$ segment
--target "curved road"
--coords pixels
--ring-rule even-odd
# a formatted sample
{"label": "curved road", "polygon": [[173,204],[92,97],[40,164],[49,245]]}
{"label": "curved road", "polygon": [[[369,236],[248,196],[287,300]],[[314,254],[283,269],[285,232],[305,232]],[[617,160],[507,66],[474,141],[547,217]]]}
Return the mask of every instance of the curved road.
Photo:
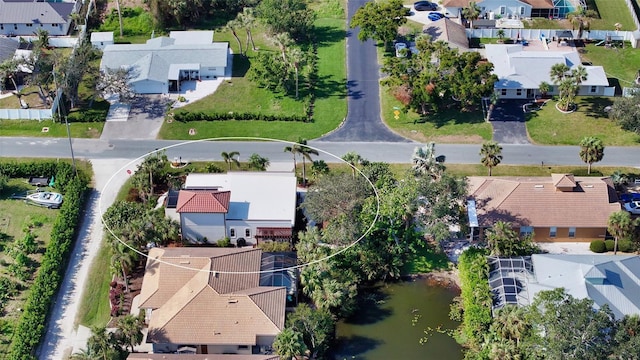
{"label": "curved road", "polygon": [[[319,139],[324,141],[353,142],[373,141],[388,142],[406,142],[410,141],[392,132],[382,121],[380,116],[379,79],[379,67],[377,61],[377,51],[375,43],[371,40],[363,42],[358,39],[359,29],[347,30],[347,89],[348,113],[345,121],[340,128]],[[350,21],[356,10],[369,1],[365,0],[348,0],[347,26],[351,25]]]}

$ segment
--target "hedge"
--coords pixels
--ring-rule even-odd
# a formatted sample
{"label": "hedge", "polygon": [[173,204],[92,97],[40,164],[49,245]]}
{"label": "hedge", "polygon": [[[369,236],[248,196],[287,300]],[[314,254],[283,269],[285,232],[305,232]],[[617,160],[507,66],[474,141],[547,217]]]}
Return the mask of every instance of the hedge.
{"label": "hedge", "polygon": [[[40,342],[46,328],[46,319],[52,303],[59,287],[65,271],[70,250],[73,244],[84,203],[87,186],[87,176],[83,175],[70,179],[63,185],[64,201],[58,216],[53,225],[50,242],[43,256],[40,267],[25,302],[22,314],[15,326],[9,353],[6,359],[15,360],[34,360],[33,352]],[[17,163],[9,164],[4,163],[0,164],[0,169],[8,171],[17,176],[25,176],[29,174],[38,174],[49,175],[51,169],[55,168],[56,183],[58,178],[64,178],[68,176],[71,166],[66,163],[43,162],[21,164]]]}
{"label": "hedge", "polygon": [[[75,174],[70,163],[47,160],[37,160],[29,162],[19,162],[12,160],[0,160],[0,174],[13,178],[27,178],[31,176],[49,177],[54,176],[55,180],[55,188],[60,190],[64,194],[66,191],[66,187]],[[89,177],[79,170],[78,174],[85,183],[88,183]]]}
{"label": "hedge", "polygon": [[196,111],[192,112],[184,110],[178,110],[173,113],[173,119],[180,122],[201,121],[226,121],[230,120],[245,121],[273,121],[296,122],[313,122],[312,117],[297,115],[273,115],[258,113],[247,113],[225,112],[212,112]]}
{"label": "hedge", "polygon": [[628,240],[619,240],[618,245],[618,249],[619,251],[628,253],[634,251],[634,244],[632,241]]}
{"label": "hedge", "polygon": [[590,247],[589,247],[592,252],[599,253],[603,253],[607,251],[605,241],[598,239],[599,240],[594,240],[590,243]]}
{"label": "hedge", "polygon": [[492,303],[491,291],[488,283],[489,267],[484,249],[470,248],[462,253],[459,259],[458,267],[461,284],[461,295],[463,308],[462,329],[462,334],[466,341],[467,345],[477,345],[481,343],[485,334],[486,334],[492,321],[491,309]]}
{"label": "hedge", "polygon": [[605,240],[605,245],[606,251],[614,251],[615,241],[613,240]]}

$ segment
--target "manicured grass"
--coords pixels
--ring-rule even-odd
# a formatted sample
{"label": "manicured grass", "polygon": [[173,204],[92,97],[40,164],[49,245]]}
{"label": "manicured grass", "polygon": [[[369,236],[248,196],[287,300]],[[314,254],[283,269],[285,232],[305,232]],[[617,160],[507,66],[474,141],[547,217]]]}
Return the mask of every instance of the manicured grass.
{"label": "manicured grass", "polygon": [[109,286],[112,276],[110,270],[110,264],[111,254],[110,249],[103,238],[101,247],[91,266],[85,288],[82,293],[82,298],[75,323],[89,327],[96,326],[104,326],[109,322],[110,318],[109,290]]}
{"label": "manicured grass", "polygon": [[588,44],[584,49],[581,55],[582,60],[590,62],[594,65],[603,66],[608,78],[617,78],[620,86],[627,87],[633,86],[637,73],[640,68],[640,51],[631,47],[627,43],[624,48],[606,48],[603,46],[595,46],[595,44]]}
{"label": "manicured grass", "polygon": [[436,251],[427,245],[424,245],[419,248],[417,252],[411,256],[408,262],[403,265],[402,272],[403,275],[427,273],[438,270],[446,270],[451,267],[451,263],[445,254]]}
{"label": "manicured grass", "polygon": [[[39,122],[36,120],[0,120],[0,132],[4,136],[17,136],[40,137],[67,137],[67,132],[65,124],[56,123],[51,120],[47,120]],[[104,122],[89,122],[85,123],[69,123],[72,138],[98,138],[100,135],[104,126]],[[42,132],[43,127],[49,127],[48,132]]]}
{"label": "manicured grass", "polygon": [[[587,164],[583,166],[549,166],[527,165],[499,165],[492,170],[492,176],[549,176],[554,173],[569,173],[578,176],[587,176]],[[452,174],[462,176],[488,176],[488,169],[479,163],[477,164],[446,164],[446,172]],[[632,167],[609,167],[599,166],[595,163],[589,176],[609,176],[618,170],[626,174],[640,174],[640,170]]]}
{"label": "manicured grass", "polygon": [[398,134],[414,140],[422,142],[433,141],[437,143],[481,143],[492,138],[492,129],[490,124],[484,121],[481,111],[469,112],[461,112],[457,109],[447,110],[437,114],[428,116],[426,122],[420,122],[420,116],[416,113],[411,111],[407,113],[400,112],[398,119],[394,119],[394,111],[402,107],[399,101],[395,99],[388,89],[381,86],[381,100],[382,116],[385,123]]}
{"label": "manicured grass", "polygon": [[[184,123],[165,123],[160,131],[160,138],[169,139],[195,139],[228,136],[249,136],[273,138],[294,141],[301,137],[309,139],[316,138],[336,128],[346,115],[346,87],[345,30],[344,20],[331,17],[316,20],[316,27],[318,42],[318,79],[313,123],[241,121],[207,122],[203,121]],[[234,74],[231,80],[221,85],[215,93],[184,107],[185,110],[198,111],[214,110],[221,112],[257,112],[267,114],[304,115],[305,102],[260,88],[245,77],[255,51],[248,49],[248,60],[240,56],[234,56]],[[274,47],[262,32],[257,29],[253,32],[256,45],[262,51],[275,51]],[[228,41],[234,52],[238,54],[238,45],[232,35],[224,31],[216,31],[215,41]],[[191,128],[197,129],[195,137],[187,135]]]}
{"label": "manicured grass", "polygon": [[561,29],[570,28],[570,25],[568,26],[564,23],[554,19],[542,18],[533,18],[530,20],[523,20],[523,24],[525,29]]}
{"label": "manicured grass", "polygon": [[622,25],[621,29],[625,31],[632,31],[636,29],[629,9],[624,0],[586,0],[587,8],[595,10],[599,13],[600,18],[592,20],[591,25],[591,29],[598,30],[615,30],[614,24],[619,23]]}
{"label": "manicured grass", "polygon": [[640,141],[640,136],[632,132],[625,131],[608,118],[603,111],[605,107],[612,104],[612,99],[605,97],[577,97],[578,107],[576,112],[568,114],[562,114],[555,107],[556,101],[549,101],[540,111],[529,113],[526,125],[530,137],[536,144],[561,145],[577,145],[585,136],[594,136],[600,138],[606,146],[623,146],[638,145]]}

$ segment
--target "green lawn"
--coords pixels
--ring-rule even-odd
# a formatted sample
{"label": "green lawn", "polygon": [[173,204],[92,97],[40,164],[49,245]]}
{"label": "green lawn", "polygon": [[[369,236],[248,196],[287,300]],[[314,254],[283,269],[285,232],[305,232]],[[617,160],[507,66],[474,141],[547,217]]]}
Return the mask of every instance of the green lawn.
{"label": "green lawn", "polygon": [[582,60],[590,62],[594,65],[603,66],[608,77],[618,79],[621,86],[632,86],[635,80],[638,70],[640,70],[640,51],[629,46],[625,46],[625,48],[606,48],[603,46],[595,46],[595,44],[588,44],[581,55]]}
{"label": "green lawn", "polygon": [[82,298],[75,323],[89,327],[96,326],[104,326],[109,322],[110,318],[109,289],[109,284],[111,280],[110,261],[111,255],[109,247],[103,238],[101,249],[93,260],[85,287],[82,293]]}
{"label": "green lawn", "polygon": [[554,101],[550,101],[539,111],[528,114],[526,126],[530,137],[536,144],[559,145],[577,145],[585,136],[594,136],[600,138],[606,146],[625,146],[638,145],[640,141],[640,136],[632,132],[621,130],[619,126],[607,118],[603,111],[604,107],[612,104],[612,98],[602,97],[577,97],[578,109],[574,113],[563,114],[556,110]]}
{"label": "green lawn", "polygon": [[[39,122],[36,120],[0,120],[0,132],[4,136],[52,137],[67,137],[67,131],[65,124],[56,123],[51,120],[47,120]],[[104,122],[88,122],[86,123],[70,123],[70,128],[71,136],[75,138],[98,138],[103,130]],[[45,127],[49,128],[48,132],[42,132]]]}
{"label": "green lawn", "polygon": [[627,31],[632,31],[636,29],[629,9],[624,0],[587,0],[586,2],[589,9],[595,10],[599,13],[600,17],[599,19],[594,19],[591,23],[591,29],[598,30],[615,30],[614,24],[619,23],[622,25],[621,29]]}
{"label": "green lawn", "polygon": [[[492,173],[493,176],[549,176],[554,173],[562,173],[573,174],[577,176],[587,176],[587,164],[583,166],[551,166],[529,165],[499,165],[493,168]],[[460,176],[488,176],[488,169],[479,163],[477,164],[446,164],[446,171],[448,173]],[[599,166],[594,162],[590,176],[609,176],[618,170],[626,174],[640,174],[640,170],[632,167],[609,167]],[[579,156],[576,152],[576,159]]]}
{"label": "green lawn", "polygon": [[[197,122],[181,123],[175,122],[163,124],[159,137],[166,139],[196,139],[229,136],[250,136],[272,138],[294,141],[301,137],[309,139],[316,138],[336,128],[346,115],[346,93],[345,26],[343,18],[326,17],[316,20],[316,27],[318,42],[318,71],[319,83],[317,88],[313,123],[268,122],[254,121]],[[185,110],[197,111],[213,110],[224,112],[258,112],[268,114],[303,114],[305,110],[304,102],[259,88],[245,77],[251,58],[256,54],[250,49],[247,54],[249,61],[239,56],[234,56],[234,74],[231,80],[221,85],[215,93],[184,107]],[[274,51],[273,46],[262,31],[254,30],[254,38],[259,51]],[[235,54],[239,51],[236,40],[230,33],[220,30],[215,33],[215,41],[228,41]],[[196,135],[191,137],[187,134],[191,128],[196,129]]]}
{"label": "green lawn", "polygon": [[570,28],[570,25],[553,19],[543,18],[533,18],[530,20],[524,20],[523,23],[525,29],[561,29]]}
{"label": "green lawn", "polygon": [[385,87],[381,87],[381,100],[382,116],[386,124],[397,133],[408,138],[421,142],[433,141],[437,143],[479,143],[492,138],[492,129],[491,125],[483,120],[482,112],[467,112],[463,113],[457,110],[450,110],[428,117],[427,122],[419,123],[420,117],[416,112],[400,113],[397,120],[394,117],[394,110],[401,107],[400,102],[395,99]]}

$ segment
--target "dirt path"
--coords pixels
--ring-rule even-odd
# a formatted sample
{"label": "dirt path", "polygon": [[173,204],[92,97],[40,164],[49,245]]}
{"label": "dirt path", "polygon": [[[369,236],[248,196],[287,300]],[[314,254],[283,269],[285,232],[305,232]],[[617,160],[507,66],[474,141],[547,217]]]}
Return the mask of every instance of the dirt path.
{"label": "dirt path", "polygon": [[[42,360],[46,359],[57,360],[63,359],[66,354],[70,354],[73,348],[84,348],[88,335],[80,336],[75,333],[74,324],[80,304],[82,294],[88,277],[90,266],[98,252],[103,235],[103,229],[100,216],[114,201],[118,191],[128,177],[124,170],[110,181],[114,173],[130,161],[123,159],[96,160],[91,160],[94,173],[94,187],[87,202],[85,214],[82,221],[80,233],[73,249],[62,285],[56,297],[47,327],[46,334],[38,350],[38,358]],[[109,187],[105,187],[110,180]],[[136,168],[132,165],[131,170]]]}

